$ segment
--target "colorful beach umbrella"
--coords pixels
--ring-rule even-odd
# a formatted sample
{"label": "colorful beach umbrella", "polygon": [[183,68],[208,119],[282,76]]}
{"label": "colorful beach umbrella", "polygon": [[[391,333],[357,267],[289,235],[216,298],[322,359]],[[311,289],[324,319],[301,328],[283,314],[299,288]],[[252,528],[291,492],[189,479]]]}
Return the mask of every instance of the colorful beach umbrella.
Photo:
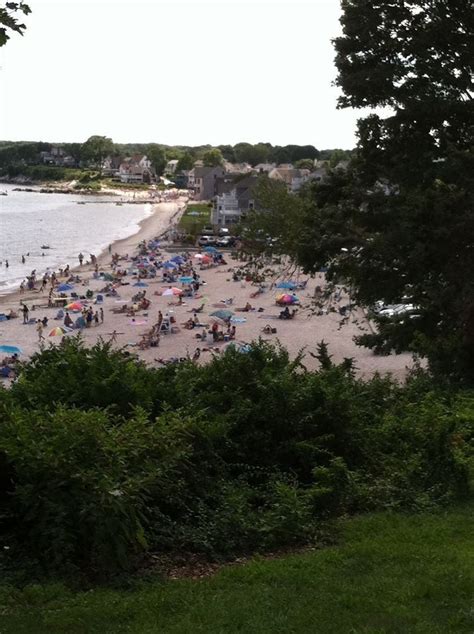
{"label": "colorful beach umbrella", "polygon": [[84,306],[81,302],[77,301],[74,301],[65,306],[65,309],[71,311],[75,312],[79,312],[83,310]]}
{"label": "colorful beach umbrella", "polygon": [[296,296],[288,294],[281,294],[276,297],[276,303],[279,304],[292,304],[297,303],[300,301],[299,300]]}
{"label": "colorful beach umbrella", "polygon": [[59,326],[52,329],[49,334],[50,337],[55,336],[61,336],[68,333],[72,330],[64,326],[59,327]]}
{"label": "colorful beach umbrella", "polygon": [[22,354],[22,350],[19,347],[10,345],[0,345],[0,352],[2,353],[11,354],[15,354],[19,355]]}
{"label": "colorful beach umbrella", "polygon": [[176,287],[171,287],[173,288],[169,288],[165,289],[162,293],[162,296],[172,296],[181,295],[183,292],[183,290]]}

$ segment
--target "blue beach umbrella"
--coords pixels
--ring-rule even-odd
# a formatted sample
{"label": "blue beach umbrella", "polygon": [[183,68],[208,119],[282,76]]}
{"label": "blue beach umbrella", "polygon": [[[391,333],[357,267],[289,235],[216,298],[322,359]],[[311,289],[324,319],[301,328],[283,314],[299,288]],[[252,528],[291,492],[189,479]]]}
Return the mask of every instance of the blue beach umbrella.
{"label": "blue beach umbrella", "polygon": [[22,350],[18,347],[17,346],[5,345],[0,345],[0,352],[8,354],[18,354],[16,355],[22,354]]}
{"label": "blue beach umbrella", "polygon": [[184,276],[179,278],[179,282],[180,282],[184,284],[188,284],[192,282],[194,278],[191,276]]}
{"label": "blue beach umbrella", "polygon": [[163,264],[163,268],[170,269],[174,269],[178,268],[178,265],[176,263],[169,261],[168,261]]}
{"label": "blue beach umbrella", "polygon": [[283,281],[276,284],[276,288],[283,289],[294,289],[296,288],[296,284],[294,282],[290,281]]}
{"label": "blue beach umbrella", "polygon": [[185,261],[183,257],[179,255],[177,255],[170,259],[170,261],[174,262],[178,264],[183,264]]}
{"label": "blue beach umbrella", "polygon": [[232,311],[221,309],[222,310],[218,310],[211,313],[210,316],[216,317],[220,319],[226,320],[231,318],[234,314]]}
{"label": "blue beach umbrella", "polygon": [[58,291],[62,292],[69,291],[74,289],[74,286],[66,283],[61,283],[57,288]]}
{"label": "blue beach umbrella", "polygon": [[148,284],[144,282],[140,281],[137,282],[132,285],[135,287],[148,287]]}
{"label": "blue beach umbrella", "polygon": [[204,251],[208,253],[218,253],[218,249],[212,246],[206,246],[205,248],[204,246]]}

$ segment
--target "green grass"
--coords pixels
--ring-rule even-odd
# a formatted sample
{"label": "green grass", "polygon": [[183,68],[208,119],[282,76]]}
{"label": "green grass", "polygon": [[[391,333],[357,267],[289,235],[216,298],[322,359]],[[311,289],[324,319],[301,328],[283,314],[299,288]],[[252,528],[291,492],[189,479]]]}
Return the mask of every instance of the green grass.
{"label": "green grass", "polygon": [[[182,217],[178,225],[178,229],[179,231],[197,236],[202,230],[204,226],[210,224],[211,208],[206,204],[194,203],[190,203]],[[189,214],[192,212],[199,212],[199,216]]]}
{"label": "green grass", "polygon": [[135,634],[204,632],[208,634],[243,632],[263,634],[323,633],[330,634],[428,633],[432,634],[473,633],[474,627],[474,505],[436,515],[405,516],[397,514],[380,514],[352,519],[343,523],[339,546],[273,560],[254,560],[246,565],[226,567],[214,577],[202,580],[154,581],[129,591],[98,589],[75,594],[61,585],[31,586],[21,591],[4,588],[0,591],[0,633],[5,634],[35,633],[102,634],[127,632]]}

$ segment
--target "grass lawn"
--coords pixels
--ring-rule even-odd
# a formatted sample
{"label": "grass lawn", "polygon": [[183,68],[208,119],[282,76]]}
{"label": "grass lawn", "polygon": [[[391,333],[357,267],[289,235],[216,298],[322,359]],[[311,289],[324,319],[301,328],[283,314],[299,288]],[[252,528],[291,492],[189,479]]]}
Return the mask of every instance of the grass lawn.
{"label": "grass lawn", "polygon": [[446,634],[474,632],[474,504],[444,513],[414,516],[380,514],[352,519],[342,524],[341,539],[339,546],[273,560],[255,560],[245,565],[227,567],[214,577],[199,581],[185,580],[148,583],[129,591],[102,589],[76,594],[59,585],[32,586],[22,591],[0,589],[0,630],[1,634],[108,633],[158,634],[203,632],[208,634],[227,633],[289,634],[338,633],[344,634],[415,633]]}
{"label": "grass lawn", "polygon": [[187,208],[178,225],[178,231],[185,233],[191,234],[196,236],[200,233],[204,226],[210,223],[211,208],[207,204],[197,203],[189,203]]}

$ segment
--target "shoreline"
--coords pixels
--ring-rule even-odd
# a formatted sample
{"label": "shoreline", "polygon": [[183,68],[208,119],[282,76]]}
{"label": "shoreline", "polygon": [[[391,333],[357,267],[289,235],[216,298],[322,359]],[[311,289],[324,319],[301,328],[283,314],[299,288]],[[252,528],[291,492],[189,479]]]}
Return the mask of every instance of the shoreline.
{"label": "shoreline", "polygon": [[[110,244],[112,253],[117,253],[121,256],[135,252],[140,242],[151,239],[157,236],[161,237],[165,234],[177,223],[179,215],[184,211],[188,199],[183,197],[171,202],[161,202],[153,204],[151,214],[141,220],[138,224],[138,230],[129,236],[115,240]],[[41,293],[26,290],[21,293],[18,287],[0,295],[0,311],[11,309],[16,310],[22,301],[31,304],[42,303],[48,296],[49,291]],[[107,264],[110,257],[108,246],[96,256],[99,267]],[[90,263],[81,267],[77,265],[70,268],[72,273],[88,273],[94,269]]]}

